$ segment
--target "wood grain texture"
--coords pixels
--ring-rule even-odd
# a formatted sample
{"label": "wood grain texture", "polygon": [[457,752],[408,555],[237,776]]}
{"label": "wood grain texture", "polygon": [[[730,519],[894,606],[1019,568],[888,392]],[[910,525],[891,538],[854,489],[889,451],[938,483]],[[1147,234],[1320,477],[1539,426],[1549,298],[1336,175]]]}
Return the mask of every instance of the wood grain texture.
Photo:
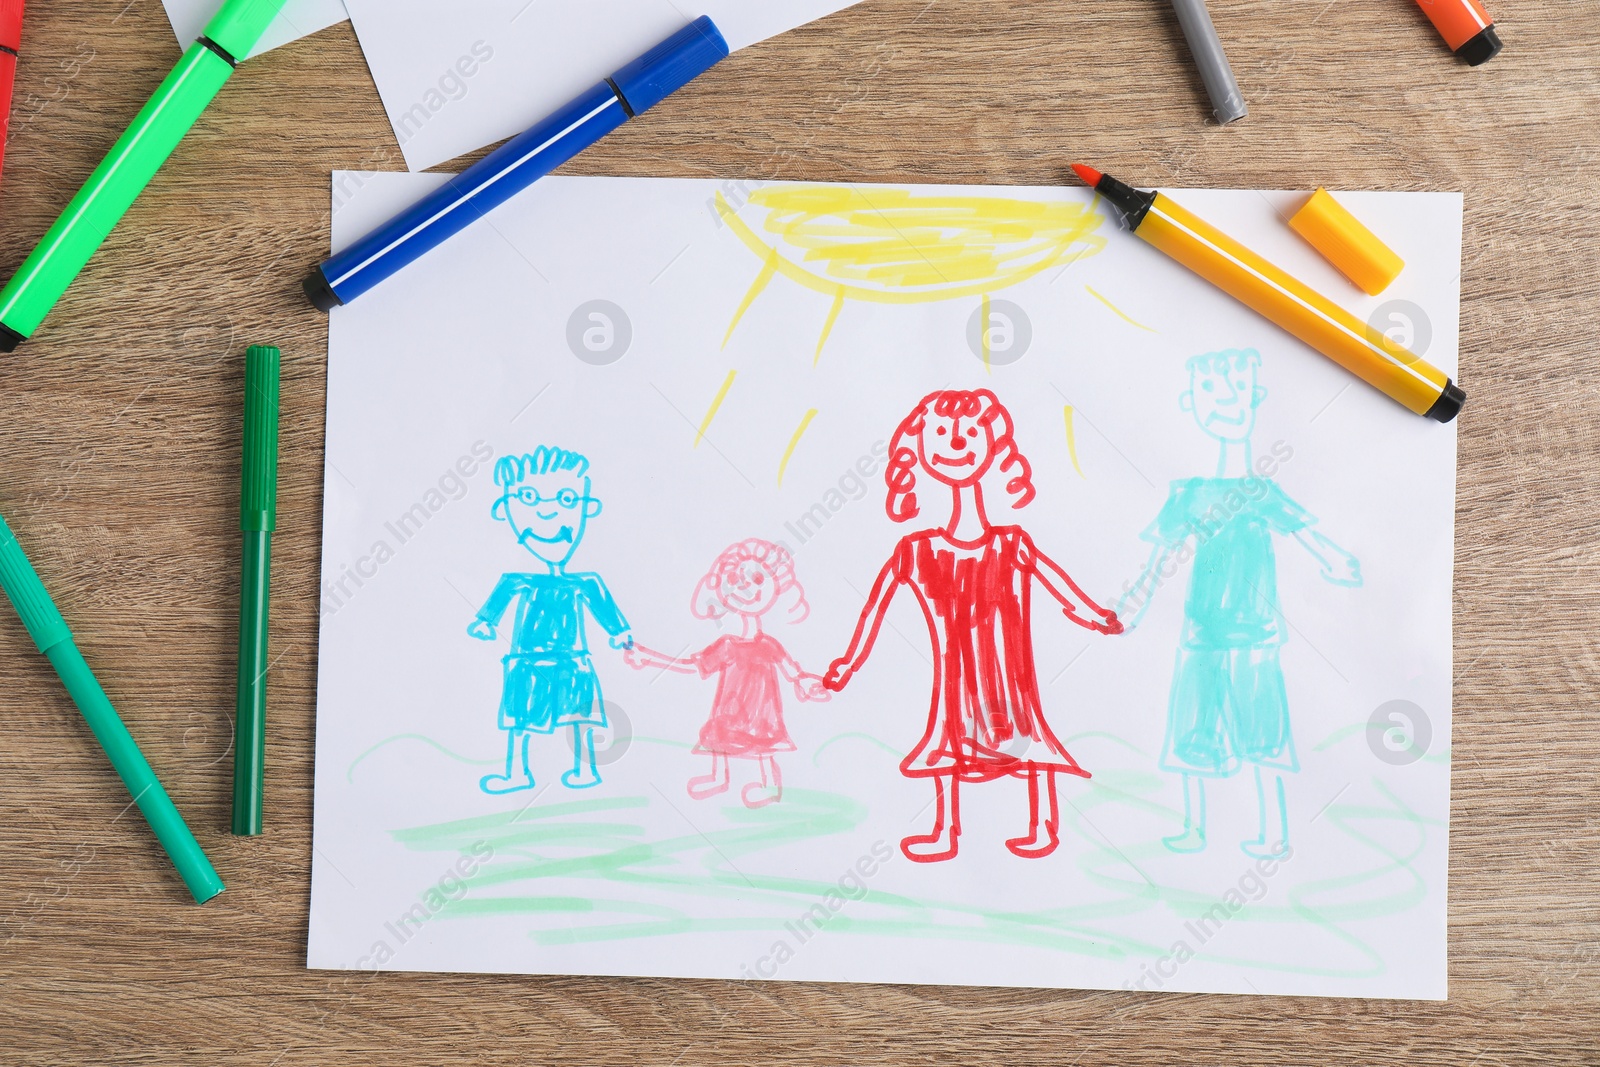
{"label": "wood grain texture", "polygon": [[[1600,213],[1600,15],[1592,1],[1492,0],[1508,49],[1483,69],[1459,67],[1409,0],[1214,0],[1213,11],[1252,111],[1236,128],[1213,126],[1173,19],[1159,0],[867,0],[858,7],[750,50],[581,157],[571,173],[828,180],[1054,183],[1078,156],[1160,185],[1464,190],[1462,382],[1473,398],[1461,423],[1448,1003],[656,980],[335,974],[305,971],[326,325],[298,294],[297,278],[327,250],[329,170],[398,167],[398,154],[349,26],[336,27],[245,66],[34,339],[0,363],[0,500],[122,711],[231,887],[204,909],[189,905],[56,681],[9,610],[0,618],[0,1062],[21,1064],[598,1064],[1225,1063],[1600,1064],[1600,821],[1596,806],[1600,603],[1600,384]],[[9,275],[179,54],[156,0],[30,5],[0,209],[0,267]],[[228,836],[238,540],[236,516],[242,350],[257,340],[284,346],[282,483],[275,583],[268,837]]]}

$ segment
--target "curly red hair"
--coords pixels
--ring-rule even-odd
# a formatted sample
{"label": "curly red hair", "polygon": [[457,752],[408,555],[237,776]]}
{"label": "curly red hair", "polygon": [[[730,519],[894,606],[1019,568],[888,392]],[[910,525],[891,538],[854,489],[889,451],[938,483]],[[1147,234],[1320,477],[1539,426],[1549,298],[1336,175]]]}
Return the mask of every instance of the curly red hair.
{"label": "curly red hair", "polygon": [[922,466],[916,442],[929,416],[973,419],[988,432],[993,444],[986,470],[992,466],[1009,476],[1004,486],[1018,508],[1026,505],[1036,496],[1030,463],[1021,455],[1014,441],[1012,420],[1009,412],[992,391],[985,390],[942,390],[928,394],[900,423],[891,442],[885,478],[888,489],[886,509],[890,518],[897,522],[909,521],[921,512],[916,491],[918,467]]}

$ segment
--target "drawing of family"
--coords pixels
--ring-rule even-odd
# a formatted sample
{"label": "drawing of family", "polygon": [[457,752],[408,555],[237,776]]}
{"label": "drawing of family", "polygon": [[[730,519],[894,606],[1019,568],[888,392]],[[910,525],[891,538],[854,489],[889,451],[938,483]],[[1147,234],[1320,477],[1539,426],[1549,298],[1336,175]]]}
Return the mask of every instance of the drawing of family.
{"label": "drawing of family", "polygon": [[1360,585],[1359,562],[1310,526],[1317,520],[1287,496],[1252,457],[1250,439],[1264,391],[1257,383],[1260,356],[1252,349],[1194,356],[1180,404],[1221,448],[1215,476],[1178,480],[1143,538],[1155,546],[1143,571],[1113,610],[1099,606],[1019,525],[994,525],[985,510],[984,482],[999,483],[1018,509],[1036,497],[1031,466],[1015,444],[1011,414],[991,390],[941,390],[924,397],[898,425],[888,450],[886,513],[893,522],[945,518],[902,537],[876,577],[845,651],[821,677],[806,672],[762,624],[778,608],[790,624],[810,613],[790,552],[765,540],[746,539],[723,550],[694,588],[690,612],[699,619],[737,621],[740,627],[690,655],[668,655],[638,644],[600,575],[566,570],[590,519],[600,513],[583,455],[549,446],[498,460],[493,517],[504,520],[545,572],[504,574],[469,628],[471,636],[492,641],[507,611],[516,606],[498,722],[507,735],[505,772],[482,778],[484,792],[505,793],[534,787],[527,754],[531,736],[571,728],[574,764],[561,778],[572,789],[599,784],[592,734],[608,722],[585,633],[591,618],[631,666],[718,678],[710,712],[693,751],[709,757],[709,769],[686,784],[691,797],[702,800],[730,790],[735,759],[750,771],[739,798],[754,809],[783,797],[777,754],[795,750],[783,719],[784,682],[801,702],[827,701],[865,666],[892,602],[904,588],[922,611],[933,656],[933,685],[923,736],[900,764],[902,775],[933,781],[933,826],[900,842],[903,854],[918,863],[951,859],[959,852],[961,785],[1015,776],[1027,784],[1027,830],[1004,845],[1023,859],[1049,856],[1061,843],[1057,775],[1089,778],[1046,720],[1035,668],[1032,605],[1035,588],[1050,598],[1069,622],[1107,636],[1131,631],[1142,620],[1155,592],[1182,562],[1191,562],[1184,626],[1170,691],[1162,768],[1182,775],[1184,830],[1164,841],[1174,852],[1194,852],[1206,846],[1204,778],[1226,778],[1251,765],[1258,798],[1259,833],[1241,845],[1251,855],[1279,854],[1289,846],[1283,774],[1298,770],[1278,649],[1284,640],[1271,536],[1293,536],[1335,585]]}

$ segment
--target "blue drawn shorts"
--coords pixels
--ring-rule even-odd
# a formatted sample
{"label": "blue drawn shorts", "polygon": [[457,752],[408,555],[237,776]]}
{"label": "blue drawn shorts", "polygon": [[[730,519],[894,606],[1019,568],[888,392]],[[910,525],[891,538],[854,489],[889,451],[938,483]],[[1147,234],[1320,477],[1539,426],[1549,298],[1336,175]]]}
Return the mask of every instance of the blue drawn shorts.
{"label": "blue drawn shorts", "polygon": [[541,653],[508,655],[504,659],[504,688],[499,714],[499,728],[551,733],[559,726],[582,724],[604,727],[607,721],[591,659],[587,654]]}
{"label": "blue drawn shorts", "polygon": [[1285,771],[1299,770],[1292,739],[1284,682],[1277,645],[1231,649],[1179,648],[1169,702],[1168,725],[1161,765],[1165,770],[1220,777],[1236,774],[1245,762]]}

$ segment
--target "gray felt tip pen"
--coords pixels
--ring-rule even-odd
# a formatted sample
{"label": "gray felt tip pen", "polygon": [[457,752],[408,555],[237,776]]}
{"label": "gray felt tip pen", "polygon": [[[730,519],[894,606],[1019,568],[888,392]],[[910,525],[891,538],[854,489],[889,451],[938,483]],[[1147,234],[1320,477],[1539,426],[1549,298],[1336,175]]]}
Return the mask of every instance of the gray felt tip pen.
{"label": "gray felt tip pen", "polygon": [[1174,9],[1214,110],[1214,114],[1219,124],[1227,124],[1244,117],[1248,111],[1211,19],[1204,0],[1172,0]]}

